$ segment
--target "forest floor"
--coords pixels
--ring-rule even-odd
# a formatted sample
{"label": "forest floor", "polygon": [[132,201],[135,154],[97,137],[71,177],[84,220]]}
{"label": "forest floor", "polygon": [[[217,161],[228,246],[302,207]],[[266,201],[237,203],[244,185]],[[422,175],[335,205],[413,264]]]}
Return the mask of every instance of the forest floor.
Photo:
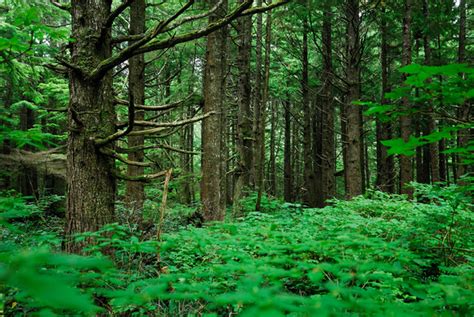
{"label": "forest floor", "polygon": [[[137,316],[232,316],[294,316],[385,315],[389,316],[438,315],[472,315],[474,311],[473,226],[472,206],[454,187],[441,189],[426,186],[418,188],[417,202],[377,192],[349,201],[334,200],[328,208],[309,209],[275,200],[264,200],[264,212],[247,212],[239,219],[198,227],[188,224],[190,216],[177,216],[179,208],[171,210],[160,242],[153,238],[143,238],[143,232],[130,225],[114,224],[105,227],[101,232],[85,234],[79,240],[96,242],[86,247],[89,257],[57,254],[61,242],[59,224],[44,218],[9,223],[1,232],[0,269],[0,293],[4,294],[4,308],[8,315],[68,315],[70,311],[91,315],[101,312],[106,315]],[[255,198],[251,197],[244,201],[244,208],[252,209]],[[109,253],[114,250],[112,258],[103,256]]]}

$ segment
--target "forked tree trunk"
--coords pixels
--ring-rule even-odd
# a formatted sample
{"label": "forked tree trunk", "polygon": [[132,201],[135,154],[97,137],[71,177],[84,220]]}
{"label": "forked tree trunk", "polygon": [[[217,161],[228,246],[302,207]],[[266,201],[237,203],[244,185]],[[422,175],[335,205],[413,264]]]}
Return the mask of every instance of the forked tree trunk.
{"label": "forked tree trunk", "polygon": [[[110,71],[103,76],[91,79],[85,78],[78,72],[71,70],[69,76],[70,100],[68,118],[67,176],[68,184],[66,222],[65,232],[66,236],[64,247],[67,252],[80,252],[80,246],[72,241],[72,235],[86,231],[94,231],[114,220],[115,180],[113,176],[114,160],[100,153],[93,140],[112,134],[115,130],[115,117],[112,88],[112,75]],[[111,43],[110,29],[103,33],[103,27],[110,13],[111,1],[101,0],[90,1],[80,0],[71,1],[72,25],[72,62],[89,71],[103,60],[111,56]]]}

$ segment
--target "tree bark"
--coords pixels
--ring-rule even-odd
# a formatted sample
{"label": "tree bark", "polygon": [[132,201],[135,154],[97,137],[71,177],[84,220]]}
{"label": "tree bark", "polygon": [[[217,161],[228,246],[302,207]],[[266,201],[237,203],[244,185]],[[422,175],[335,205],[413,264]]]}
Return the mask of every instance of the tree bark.
{"label": "tree bark", "polygon": [[270,10],[267,14],[266,25],[265,48],[264,70],[263,91],[261,105],[261,114],[259,132],[259,139],[256,141],[259,145],[258,159],[260,160],[259,165],[259,169],[255,172],[257,172],[257,184],[256,182],[258,192],[257,196],[256,209],[258,212],[261,208],[261,200],[264,189],[264,177],[265,155],[265,137],[266,115],[266,109],[269,98],[269,89],[270,67],[271,43],[271,32],[272,18]]}
{"label": "tree bark", "polygon": [[[411,31],[412,9],[412,0],[405,0],[405,12],[403,22],[403,41],[402,64],[404,66],[411,64]],[[412,190],[406,186],[413,180],[412,158],[410,156],[400,155],[400,187],[401,193],[412,195]],[[400,125],[401,137],[407,143],[411,134],[411,118],[407,115],[403,115],[400,119]],[[402,101],[403,107],[408,110],[409,107],[409,102],[407,97],[404,97]],[[406,74],[404,74],[402,79],[406,79]]]}
{"label": "tree bark", "polygon": [[[222,158],[221,148],[222,136],[221,115],[225,93],[225,80],[224,73],[225,67],[226,31],[221,29],[208,35],[207,40],[206,59],[204,85],[204,105],[203,109],[204,113],[214,111],[219,113],[204,120],[202,126],[202,152],[201,166],[202,170],[201,189],[201,199],[203,216],[206,221],[223,220],[225,215],[225,211],[222,207],[221,200],[221,182],[222,178],[220,165]],[[223,1],[217,10],[209,16],[209,23],[212,23],[224,15],[227,10],[227,2]],[[219,0],[213,0],[209,2],[211,8],[219,2]]]}
{"label": "tree bark", "polygon": [[[392,124],[389,122],[383,122],[379,119],[377,119],[376,124],[377,150],[377,177],[376,184],[379,190],[390,193],[394,193],[394,167],[393,156],[388,156],[387,149],[381,142],[392,138]],[[383,7],[381,17],[381,24],[380,28],[381,36],[381,52],[380,59],[381,57],[382,85],[381,105],[385,105],[389,101],[385,98],[385,94],[390,91],[389,80],[390,69],[388,37],[387,20],[385,14],[385,10]]]}
{"label": "tree bark", "polygon": [[[113,176],[114,160],[98,151],[94,140],[115,133],[115,117],[112,87],[112,75],[110,71],[99,77],[91,79],[85,78],[75,70],[71,70],[69,74],[70,84],[70,98],[68,120],[69,129],[67,155],[67,176],[68,184],[65,238],[64,248],[68,252],[81,252],[81,246],[73,241],[72,236],[77,233],[87,231],[95,231],[114,220],[114,207],[116,183]],[[87,70],[93,69],[102,61],[111,56],[111,36],[110,28],[103,33],[103,28],[110,14],[111,1],[101,0],[89,1],[75,0],[71,2],[72,24],[72,36],[75,40],[72,44],[72,62]]]}
{"label": "tree bark", "polygon": [[[429,3],[427,0],[423,0],[423,13],[425,21],[428,25],[428,28],[426,28],[423,35],[424,51],[424,65],[431,65],[431,60],[430,33],[430,18]],[[440,181],[440,166],[438,144],[436,143],[429,143],[430,170],[431,182],[435,183]],[[426,119],[428,122],[428,133],[434,133],[437,128],[437,124],[435,119],[433,116],[433,105],[430,103],[428,106],[428,111],[429,113]]]}
{"label": "tree bark", "polygon": [[291,103],[289,99],[288,93],[284,102],[284,118],[285,122],[284,129],[284,182],[284,200],[288,202],[292,202],[293,198],[292,191],[293,193],[292,164],[292,145],[291,138],[292,134],[291,125]]}
{"label": "tree bark", "polygon": [[237,25],[238,33],[238,52],[237,65],[239,74],[238,83],[238,103],[237,146],[238,158],[236,175],[237,179],[234,191],[234,215],[240,214],[241,210],[240,201],[248,190],[251,184],[251,176],[253,157],[252,115],[251,110],[251,94],[250,71],[251,40],[252,28],[252,18],[249,16],[245,16],[238,19]]}
{"label": "tree bark", "polygon": [[324,7],[322,33],[321,32],[322,42],[322,47],[323,67],[322,78],[323,84],[321,92],[321,103],[322,111],[321,115],[322,133],[321,156],[321,172],[322,194],[322,204],[319,206],[323,206],[325,201],[334,197],[336,192],[335,173],[335,165],[336,161],[335,152],[335,145],[334,122],[335,114],[333,100],[333,93],[331,80],[333,72],[332,53],[332,6],[326,2]]}
{"label": "tree bark", "polygon": [[[458,63],[466,63],[466,25],[467,21],[466,16],[466,0],[460,0],[459,11],[459,31],[458,54]],[[466,148],[469,142],[470,138],[470,133],[468,129],[463,129],[458,132],[457,139],[457,146],[460,148]],[[458,178],[468,173],[467,165],[463,162],[464,158],[462,155],[458,155],[456,159],[457,163],[456,167]],[[458,115],[459,119],[466,122],[469,120],[470,114],[470,106],[468,102],[465,102],[459,110]],[[464,183],[461,179],[460,183],[463,184]]]}
{"label": "tree bark", "polygon": [[301,83],[302,99],[303,121],[303,127],[304,131],[303,140],[303,154],[304,170],[303,174],[304,180],[304,188],[303,199],[304,203],[311,207],[316,207],[316,196],[314,182],[314,176],[312,144],[312,114],[309,96],[309,82],[308,63],[309,65],[308,56],[308,37],[309,29],[307,17],[305,15],[303,22],[303,27],[302,60],[302,76]]}
{"label": "tree bark", "polygon": [[[144,54],[132,56],[129,60],[129,68],[128,83],[130,100],[136,104],[144,105],[145,101],[145,67]],[[144,183],[140,182],[126,181],[126,194],[125,199],[127,206],[133,210],[139,211],[140,215],[138,221],[141,222],[143,216],[141,212],[145,200]],[[146,5],[145,0],[136,0],[132,2],[130,9],[130,26],[129,35],[143,34],[145,30],[145,15]],[[128,147],[139,147],[144,145],[144,136],[128,136]],[[127,166],[127,175],[133,177],[144,174],[144,167],[131,165]],[[128,155],[128,159],[132,161],[144,162],[144,150],[139,150]],[[135,115],[135,120],[145,120],[144,111],[138,111]],[[134,44],[131,41],[129,45]]]}
{"label": "tree bark", "polygon": [[361,165],[363,157],[362,153],[360,128],[361,126],[361,119],[359,111],[360,107],[352,104],[353,101],[357,101],[360,97],[360,84],[359,79],[361,56],[360,29],[359,5],[358,0],[348,0],[346,4],[347,34],[346,74],[347,89],[348,89],[345,102],[346,128],[347,135],[346,154],[346,166],[345,170],[346,186],[346,197],[349,198],[362,194],[363,188],[362,189],[363,175]]}

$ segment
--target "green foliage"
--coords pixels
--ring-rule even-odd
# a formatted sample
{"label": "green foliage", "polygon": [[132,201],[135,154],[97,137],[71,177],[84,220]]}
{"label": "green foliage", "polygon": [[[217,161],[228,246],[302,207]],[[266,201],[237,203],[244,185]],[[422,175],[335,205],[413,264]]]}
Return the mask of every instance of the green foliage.
{"label": "green foliage", "polygon": [[[399,69],[399,71],[408,75],[404,83],[384,95],[393,103],[383,105],[372,102],[357,102],[368,109],[363,113],[368,116],[374,116],[383,121],[395,120],[402,115],[413,116],[419,114],[423,115],[427,113],[435,118],[441,117],[439,129],[428,134],[418,137],[412,136],[406,143],[401,137],[381,142],[388,147],[388,154],[395,154],[414,155],[416,148],[427,144],[455,138],[459,131],[474,128],[474,122],[459,122],[455,119],[460,107],[474,97],[472,89],[474,68],[464,64],[451,64],[439,66],[425,66],[417,64],[411,64]],[[464,154],[465,158],[469,159],[467,154],[472,152],[472,145],[468,148],[453,148],[449,150]],[[409,107],[405,108],[396,104],[402,98],[409,98]]]}
{"label": "green foliage", "polygon": [[[392,196],[379,192],[369,192],[366,197],[358,197],[350,201],[333,200],[330,206],[323,209],[304,209],[296,204],[284,204],[275,200],[263,199],[264,213],[252,212],[255,198],[251,196],[242,202],[247,214],[237,222],[215,223],[203,228],[188,227],[164,234],[163,241],[142,240],[140,231],[126,225],[110,224],[98,232],[82,234],[76,239],[89,242],[85,250],[94,257],[65,256],[40,250],[31,250],[19,253],[3,248],[1,256],[6,309],[12,312],[48,312],[60,314],[72,309],[87,316],[96,310],[91,297],[100,298],[100,306],[111,314],[125,314],[135,316],[158,313],[163,316],[207,315],[214,316],[238,313],[243,316],[300,316],[321,315],[326,316],[360,314],[367,315],[468,315],[474,311],[472,255],[474,240],[470,233],[473,229],[472,200],[455,186],[445,188],[414,184],[416,201],[407,201],[405,196]],[[112,252],[117,268],[113,269],[101,254]],[[61,285],[52,291],[46,284]],[[22,275],[40,282],[36,284]]]}

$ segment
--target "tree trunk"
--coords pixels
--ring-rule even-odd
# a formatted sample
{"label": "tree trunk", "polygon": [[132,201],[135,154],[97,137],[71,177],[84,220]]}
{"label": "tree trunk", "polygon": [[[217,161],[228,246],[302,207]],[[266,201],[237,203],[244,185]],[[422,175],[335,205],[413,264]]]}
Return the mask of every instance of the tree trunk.
{"label": "tree trunk", "polygon": [[[466,61],[466,0],[460,0],[459,11],[459,32],[458,55],[458,63],[465,63]],[[458,132],[457,141],[457,146],[460,148],[466,148],[469,142],[470,138],[470,134],[468,129],[463,129]],[[457,164],[456,168],[458,177],[464,176],[467,172],[467,165],[463,162],[464,158],[461,154],[456,157]],[[468,102],[465,102],[459,110],[458,116],[461,121],[468,122],[470,115],[470,106]]]}
{"label": "tree trunk", "polygon": [[301,81],[302,99],[303,121],[303,127],[304,131],[303,140],[303,155],[304,169],[303,173],[304,181],[304,188],[303,199],[304,203],[311,207],[316,206],[316,198],[314,182],[312,143],[311,121],[312,114],[309,96],[308,63],[308,38],[309,28],[306,15],[304,18],[303,25],[302,62],[302,77]]}
{"label": "tree trunk", "polygon": [[[203,151],[201,163],[202,172],[201,187],[201,200],[203,211],[203,216],[206,221],[223,220],[225,215],[225,211],[222,207],[221,200],[221,182],[222,178],[221,171],[219,167],[222,159],[221,149],[222,133],[221,119],[220,115],[223,108],[223,103],[225,96],[225,79],[224,75],[225,69],[226,32],[223,28],[208,35],[207,40],[206,59],[204,85],[204,105],[203,110],[205,114],[212,111],[217,112],[202,122],[202,151]],[[223,1],[217,10],[209,16],[209,23],[212,23],[225,15],[227,8],[227,2]],[[217,4],[220,0],[213,0],[208,4],[212,7]]]}
{"label": "tree trunk", "polygon": [[276,131],[277,127],[276,125],[277,109],[275,106],[275,101],[271,101],[271,117],[270,140],[270,155],[269,159],[268,188],[269,194],[275,196],[276,194],[276,136]]}
{"label": "tree trunk", "polygon": [[236,175],[237,179],[234,191],[234,215],[238,215],[241,211],[240,200],[245,194],[251,184],[251,175],[253,155],[252,117],[251,108],[251,94],[250,71],[251,40],[252,28],[252,20],[251,16],[240,17],[237,23],[238,35],[238,53],[237,64],[239,73],[238,84],[238,105],[237,146],[238,158]]}
{"label": "tree trunk", "polygon": [[347,89],[348,89],[345,102],[346,128],[346,136],[347,140],[346,149],[346,166],[345,170],[346,186],[346,197],[349,198],[362,194],[363,190],[362,186],[363,176],[361,165],[363,157],[362,153],[360,128],[361,126],[361,119],[359,111],[360,107],[352,104],[353,101],[357,101],[360,97],[360,84],[359,79],[361,56],[361,47],[359,29],[360,25],[359,6],[358,0],[348,0],[346,4],[347,34],[346,74]]}
{"label": "tree trunk", "polygon": [[321,181],[323,190],[322,194],[323,198],[323,202],[334,197],[336,193],[335,170],[336,166],[335,141],[335,127],[334,123],[335,115],[333,100],[333,93],[331,80],[333,72],[332,57],[332,7],[327,4],[324,7],[322,34],[322,44],[323,70],[322,75],[323,85],[321,93],[321,100],[322,114],[321,118],[322,128],[321,168],[322,176]]}
{"label": "tree trunk", "polygon": [[[403,41],[402,64],[404,66],[411,64],[411,40],[412,0],[405,0],[405,12],[403,22]],[[412,190],[406,186],[413,180],[412,158],[405,155],[400,155],[400,187],[401,193],[412,195]],[[408,142],[411,132],[411,120],[410,116],[405,115],[400,118],[400,126],[401,136],[404,141]],[[407,96],[401,101],[405,109],[409,109],[409,102]],[[404,74],[402,79],[406,79],[406,74]]]}
{"label": "tree trunk", "polygon": [[263,90],[261,105],[261,114],[259,132],[259,139],[256,141],[259,145],[258,159],[260,159],[259,168],[256,172],[258,182],[256,183],[257,187],[258,195],[257,193],[256,209],[258,212],[261,208],[261,199],[264,189],[264,177],[265,155],[265,137],[266,115],[266,109],[267,103],[269,99],[269,89],[270,67],[271,41],[271,28],[272,22],[271,13],[270,10],[267,14],[266,25],[265,48],[264,73]]}
{"label": "tree trunk", "polygon": [[284,185],[284,200],[288,202],[292,202],[293,198],[292,191],[293,193],[292,164],[292,145],[291,138],[292,134],[291,125],[291,104],[288,93],[286,99],[284,102],[284,117],[285,121],[284,132]]}
{"label": "tree trunk", "polygon": [[[377,151],[377,177],[376,184],[379,190],[390,193],[394,193],[394,167],[393,156],[388,156],[387,149],[381,142],[392,138],[392,126],[390,122],[383,122],[377,118],[376,125]],[[381,54],[382,88],[381,105],[388,104],[388,100],[385,98],[385,94],[390,91],[389,80],[390,67],[389,54],[387,20],[385,14],[385,10],[383,7],[381,17]]]}
{"label": "tree trunk", "polygon": [[[429,32],[431,31],[430,27],[430,18],[429,3],[427,0],[423,0],[423,13],[425,21],[428,25],[428,28],[426,28],[423,35],[424,49],[424,65],[431,65],[431,56],[430,37]],[[430,143],[429,146],[430,160],[431,182],[435,183],[440,181],[440,167],[438,145],[437,143]],[[433,106],[430,102],[428,109],[429,114],[427,118],[428,124],[428,133],[434,133],[437,128],[437,124],[433,112]]]}
{"label": "tree trunk", "polygon": [[[145,67],[144,54],[132,56],[129,60],[129,70],[128,81],[130,100],[137,104],[143,105],[145,102]],[[140,219],[137,221],[142,221],[143,216],[141,212],[145,200],[144,183],[140,182],[126,181],[126,194],[125,198],[128,208],[140,211]],[[145,0],[136,0],[131,4],[130,11],[130,26],[129,35],[142,34],[145,30],[145,13],[146,7]],[[144,136],[128,136],[128,147],[139,147],[144,145]],[[127,175],[132,177],[144,174],[144,167],[128,165],[127,170]],[[133,161],[144,162],[144,150],[139,150],[128,155],[128,159]],[[135,120],[144,120],[144,111],[138,111],[135,115]],[[133,41],[128,44],[132,45]],[[138,130],[140,128],[134,128]]]}
{"label": "tree trunk", "polygon": [[[68,183],[66,225],[65,230],[66,238],[64,246],[67,252],[77,252],[81,251],[81,246],[72,241],[72,236],[77,233],[87,231],[94,231],[114,220],[115,180],[113,176],[114,160],[98,151],[94,140],[115,133],[115,117],[112,87],[112,75],[110,71],[103,76],[91,79],[85,78],[75,70],[71,70],[69,76],[70,97],[68,121],[69,131],[67,153],[67,177]],[[110,29],[103,33],[103,26],[110,13],[110,1],[100,0],[92,1],[76,0],[71,2],[72,22],[72,36],[75,40],[72,44],[72,62],[88,70],[96,66],[105,59],[111,56],[111,38]]]}

